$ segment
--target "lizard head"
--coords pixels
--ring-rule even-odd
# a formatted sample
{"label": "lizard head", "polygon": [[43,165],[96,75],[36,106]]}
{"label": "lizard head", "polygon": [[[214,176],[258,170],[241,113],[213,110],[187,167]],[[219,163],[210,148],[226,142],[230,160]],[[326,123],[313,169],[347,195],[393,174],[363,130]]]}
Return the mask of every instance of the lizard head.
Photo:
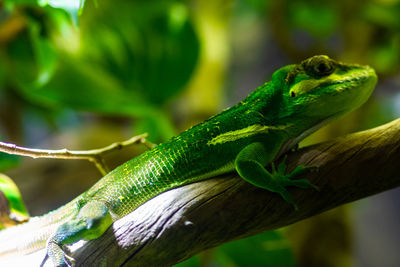
{"label": "lizard head", "polygon": [[374,70],[368,66],[357,65],[353,64],[346,64],[333,60],[326,56],[322,55],[318,55],[307,59],[296,65],[291,65],[283,68],[274,75],[273,79],[280,79],[283,97],[286,104],[285,116],[317,117],[321,119],[327,119],[341,115],[350,111],[362,105],[370,96],[377,82],[377,77]]}

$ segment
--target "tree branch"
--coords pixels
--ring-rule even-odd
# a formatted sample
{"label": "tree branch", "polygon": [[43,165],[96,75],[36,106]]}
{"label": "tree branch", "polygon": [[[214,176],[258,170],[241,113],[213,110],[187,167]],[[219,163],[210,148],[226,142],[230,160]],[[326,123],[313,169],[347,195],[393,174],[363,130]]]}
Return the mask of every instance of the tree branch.
{"label": "tree branch", "polygon": [[169,266],[188,258],[206,249],[237,239],[265,231],[282,227],[343,204],[393,188],[400,185],[400,176],[398,172],[398,165],[400,157],[400,119],[377,128],[301,149],[289,155],[287,160],[289,170],[293,170],[297,165],[318,166],[318,171],[303,175],[320,188],[319,193],[313,189],[306,190],[294,188],[289,190],[299,207],[299,211],[296,211],[278,195],[255,187],[245,182],[235,174],[231,174],[189,185],[166,192],[152,199],[125,217],[114,223],[102,237],[73,247],[72,255],[77,261],[77,266]]}

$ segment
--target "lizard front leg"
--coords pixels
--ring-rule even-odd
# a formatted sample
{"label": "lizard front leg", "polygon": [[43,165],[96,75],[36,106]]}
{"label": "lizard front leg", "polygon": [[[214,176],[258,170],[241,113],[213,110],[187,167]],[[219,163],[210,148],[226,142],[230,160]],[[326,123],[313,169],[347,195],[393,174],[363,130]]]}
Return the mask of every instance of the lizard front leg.
{"label": "lizard front leg", "polygon": [[309,180],[305,179],[292,180],[292,178],[304,172],[308,168],[303,166],[299,166],[291,173],[284,175],[286,167],[284,162],[278,166],[278,171],[272,164],[272,172],[269,172],[264,166],[272,161],[276,154],[277,146],[268,147],[260,142],[256,142],[247,146],[238,153],[235,160],[235,168],[241,177],[248,182],[256,186],[279,194],[297,210],[298,207],[285,187],[289,186],[293,186],[305,189],[305,188],[312,187],[317,188],[311,184]]}
{"label": "lizard front leg", "polygon": [[48,258],[50,258],[55,266],[59,267],[64,266],[72,266],[74,263],[74,259],[67,254],[64,248],[64,245],[71,244],[83,239],[84,240],[88,240],[95,239],[101,236],[112,223],[112,219],[108,209],[104,203],[99,201],[88,201],[80,210],[75,218],[59,226],[53,236],[49,238],[46,248],[47,250],[47,254],[41,265],[42,267]]}

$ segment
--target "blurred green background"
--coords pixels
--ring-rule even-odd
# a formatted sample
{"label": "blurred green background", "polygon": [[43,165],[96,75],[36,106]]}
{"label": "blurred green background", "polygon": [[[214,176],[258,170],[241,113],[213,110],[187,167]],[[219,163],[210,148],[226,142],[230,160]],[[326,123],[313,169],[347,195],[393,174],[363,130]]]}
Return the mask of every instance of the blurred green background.
{"label": "blurred green background", "polygon": [[[270,78],[273,71],[284,65],[296,63],[310,56],[324,53],[335,59],[374,66],[379,76],[379,84],[370,100],[362,108],[316,133],[303,141],[302,145],[318,142],[340,135],[380,125],[400,116],[400,0],[326,0],[322,1],[290,0],[185,0],[121,1],[99,0],[2,0],[0,4],[0,140],[28,147],[47,148],[92,149],[127,139],[136,134],[148,132],[150,141],[158,143],[237,102]],[[230,243],[205,252],[179,265],[180,266],[400,266],[400,234],[399,189],[388,192],[336,209],[286,228]],[[32,215],[37,215],[63,204],[92,185],[101,176],[90,163],[60,160],[35,160],[0,154],[0,171],[8,175],[16,181]],[[145,150],[140,146],[110,155],[106,160],[114,167]]]}

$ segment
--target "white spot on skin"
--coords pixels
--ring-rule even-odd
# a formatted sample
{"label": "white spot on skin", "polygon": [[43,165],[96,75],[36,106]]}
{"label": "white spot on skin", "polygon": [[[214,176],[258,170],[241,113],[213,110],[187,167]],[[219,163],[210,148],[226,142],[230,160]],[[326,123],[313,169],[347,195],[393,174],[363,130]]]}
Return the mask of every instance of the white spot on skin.
{"label": "white spot on skin", "polygon": [[185,221],[184,224],[186,226],[193,226],[194,225],[193,222],[189,221]]}

